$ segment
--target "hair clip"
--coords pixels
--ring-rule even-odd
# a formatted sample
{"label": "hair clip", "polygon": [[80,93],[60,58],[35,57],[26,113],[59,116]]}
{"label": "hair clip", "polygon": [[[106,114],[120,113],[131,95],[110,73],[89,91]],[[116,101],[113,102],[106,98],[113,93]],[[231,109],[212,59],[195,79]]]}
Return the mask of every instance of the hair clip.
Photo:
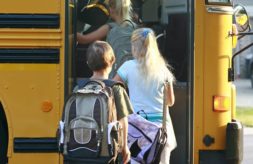
{"label": "hair clip", "polygon": [[141,35],[142,35],[145,39],[150,32],[151,34],[151,30],[147,29],[144,29]]}

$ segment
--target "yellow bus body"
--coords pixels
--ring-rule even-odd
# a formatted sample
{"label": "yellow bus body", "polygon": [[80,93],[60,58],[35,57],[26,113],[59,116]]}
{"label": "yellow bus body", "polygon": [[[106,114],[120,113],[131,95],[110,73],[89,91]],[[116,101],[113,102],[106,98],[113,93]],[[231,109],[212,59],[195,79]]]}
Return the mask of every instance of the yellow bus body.
{"label": "yellow bus body", "polygon": [[[72,18],[71,13],[66,14],[66,3],[69,1],[57,0],[0,0],[0,10],[1,14],[55,15],[59,15],[59,26],[50,28],[8,28],[10,27],[0,28],[0,51],[5,49],[25,50],[56,50],[59,54],[58,61],[37,63],[29,62],[25,63],[21,61],[13,62],[0,63],[0,109],[2,107],[6,116],[8,127],[8,151],[7,155],[9,164],[55,164],[62,163],[62,156],[55,151],[35,152],[30,151],[26,152],[20,152],[18,147],[13,144],[21,138],[22,143],[26,139],[45,139],[49,138],[49,142],[56,137],[56,132],[58,123],[61,118],[66,92],[71,90],[71,83],[73,79],[66,79],[66,72],[70,72],[71,66],[66,64],[67,60],[71,62],[72,56],[64,56],[73,50],[65,48],[72,47],[72,42],[68,40],[68,33],[66,28],[67,20]],[[204,0],[194,0],[194,21],[190,22],[193,26],[194,30],[192,34],[194,38],[190,44],[194,46],[192,55],[194,60],[192,86],[193,95],[192,110],[193,120],[190,139],[192,140],[192,145],[188,151],[192,151],[192,156],[187,159],[192,159],[192,163],[200,164],[200,152],[208,150],[220,150],[224,151],[226,148],[226,130],[227,124],[233,118],[235,118],[235,88],[233,84],[228,81],[228,70],[231,66],[232,50],[232,37],[228,35],[232,27],[232,14],[212,13],[207,11],[207,7]],[[229,108],[224,111],[214,111],[214,96],[220,96],[227,97],[229,101]],[[206,145],[202,140],[207,136],[213,137],[214,141],[210,146]],[[73,31],[70,26],[68,31]],[[178,122],[174,122],[175,127]],[[175,101],[179,104],[183,103]]]}
{"label": "yellow bus body", "polygon": [[[13,140],[18,137],[31,138],[55,137],[57,128],[64,102],[64,50],[64,43],[65,33],[64,35],[65,20],[64,16],[65,12],[65,1],[57,0],[21,0],[0,1],[0,11],[4,14],[60,14],[60,24],[59,28],[50,29],[38,28],[0,28],[0,48],[19,49],[34,49],[38,48],[49,49],[54,48],[59,50],[59,62],[54,64],[40,63],[2,63],[0,66],[0,102],[4,109],[7,118],[9,134],[8,157],[8,163],[11,164],[25,163],[50,164],[55,164],[60,162],[59,154],[55,153],[14,153]],[[49,103],[49,107],[45,106]]]}
{"label": "yellow bus body", "polygon": [[[194,85],[194,158],[194,163],[199,163],[199,150],[224,150],[226,147],[226,131],[227,123],[230,122],[235,110],[235,89],[232,83],[228,81],[228,70],[231,66],[232,52],[232,37],[229,36],[229,31],[231,31],[232,15],[230,14],[212,13],[208,13],[204,1],[197,0],[195,4],[196,9],[195,12],[195,46]],[[213,111],[213,96],[227,96],[230,100],[230,108],[226,111]],[[214,144],[207,146],[202,142],[205,135],[209,135],[215,138]]]}

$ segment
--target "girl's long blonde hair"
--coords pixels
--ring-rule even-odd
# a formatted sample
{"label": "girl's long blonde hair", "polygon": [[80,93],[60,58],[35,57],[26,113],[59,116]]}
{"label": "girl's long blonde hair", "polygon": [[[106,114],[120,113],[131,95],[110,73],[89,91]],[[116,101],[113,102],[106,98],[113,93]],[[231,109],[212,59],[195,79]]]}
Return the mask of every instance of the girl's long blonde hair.
{"label": "girl's long blonde hair", "polygon": [[109,6],[114,9],[115,9],[117,13],[120,17],[122,22],[125,20],[129,20],[132,21],[132,5],[131,0],[109,0]]}
{"label": "girl's long blonde hair", "polygon": [[154,32],[149,28],[141,28],[134,31],[131,38],[132,46],[132,53],[134,57],[138,62],[139,69],[141,73],[141,76],[143,76],[142,80],[148,85],[149,84],[153,81],[162,81],[166,80],[167,77],[169,81],[174,81],[174,77],[170,70],[169,71],[170,67],[161,55],[159,50]]}

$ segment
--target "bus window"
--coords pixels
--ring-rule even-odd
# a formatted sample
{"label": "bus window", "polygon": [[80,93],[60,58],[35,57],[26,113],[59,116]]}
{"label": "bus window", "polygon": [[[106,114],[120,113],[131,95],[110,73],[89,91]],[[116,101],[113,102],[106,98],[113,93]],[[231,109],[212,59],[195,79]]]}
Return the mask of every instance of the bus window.
{"label": "bus window", "polygon": [[[172,67],[172,70],[177,80],[177,81],[184,82],[188,81],[187,77],[188,77],[187,73],[188,67],[187,69],[188,63],[188,36],[189,32],[188,25],[188,19],[189,13],[186,12],[187,0],[181,0],[180,2],[168,1],[165,0],[161,2],[157,1],[154,2],[150,0],[145,2],[142,6],[140,15],[143,25],[152,28],[156,33],[158,35],[162,34],[163,36],[158,38],[158,42],[161,53]],[[174,9],[174,5],[177,6],[177,9]],[[154,12],[149,12],[152,10]]]}

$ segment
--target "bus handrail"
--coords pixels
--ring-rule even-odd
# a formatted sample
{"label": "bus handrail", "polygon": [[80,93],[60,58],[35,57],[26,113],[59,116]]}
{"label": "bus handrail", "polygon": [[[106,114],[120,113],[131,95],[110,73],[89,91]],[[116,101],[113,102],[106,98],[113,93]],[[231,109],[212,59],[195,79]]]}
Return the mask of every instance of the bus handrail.
{"label": "bus handrail", "polygon": [[[253,46],[253,42],[249,44],[244,47],[237,52],[233,54],[232,59],[232,63],[231,68],[228,69],[228,81],[231,82],[229,81],[234,81],[234,58],[238,55],[246,50],[252,46]],[[253,35],[253,32],[242,32],[236,35],[241,36],[240,38],[241,38],[247,35]]]}

